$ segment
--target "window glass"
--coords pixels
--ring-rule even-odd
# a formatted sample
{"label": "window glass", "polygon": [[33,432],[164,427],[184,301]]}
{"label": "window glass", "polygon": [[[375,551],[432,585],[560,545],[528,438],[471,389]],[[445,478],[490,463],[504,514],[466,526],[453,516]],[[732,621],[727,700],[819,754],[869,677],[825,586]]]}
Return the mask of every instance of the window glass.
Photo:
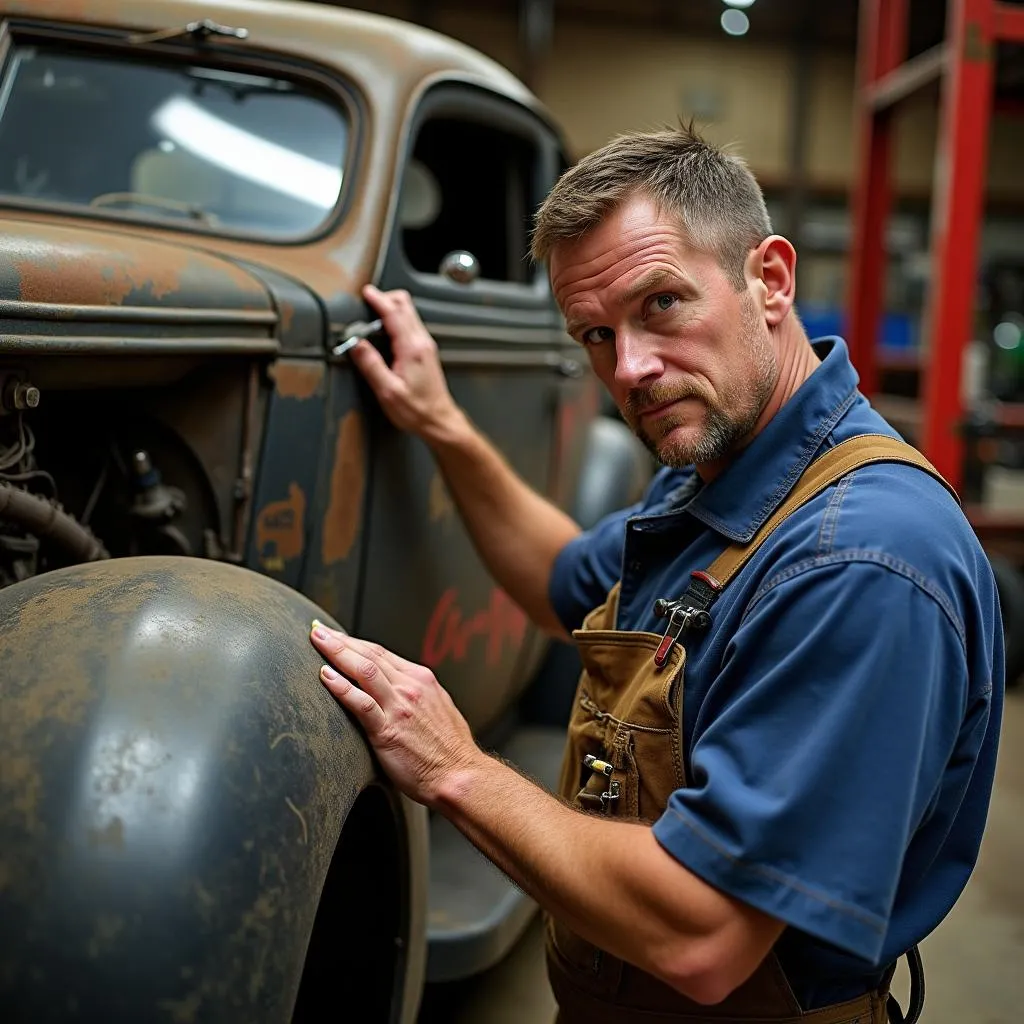
{"label": "window glass", "polygon": [[216,230],[244,230],[282,239],[311,234],[326,220],[338,201],[349,134],[345,113],[318,95],[286,80],[184,64],[163,65],[22,46],[13,52],[0,94],[0,196],[75,204],[95,210],[126,211],[175,222],[190,219]]}

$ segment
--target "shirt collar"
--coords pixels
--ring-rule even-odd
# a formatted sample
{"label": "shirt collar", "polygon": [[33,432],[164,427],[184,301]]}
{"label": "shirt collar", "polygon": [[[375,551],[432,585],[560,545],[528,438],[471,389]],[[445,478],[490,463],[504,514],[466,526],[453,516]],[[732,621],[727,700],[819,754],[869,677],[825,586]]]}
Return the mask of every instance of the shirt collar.
{"label": "shirt collar", "polygon": [[847,346],[840,337],[817,339],[812,345],[822,362],[747,447],[726,470],[701,489],[687,506],[686,511],[734,542],[747,543],[790,492],[831,432],[856,399],[858,376],[849,358]]}

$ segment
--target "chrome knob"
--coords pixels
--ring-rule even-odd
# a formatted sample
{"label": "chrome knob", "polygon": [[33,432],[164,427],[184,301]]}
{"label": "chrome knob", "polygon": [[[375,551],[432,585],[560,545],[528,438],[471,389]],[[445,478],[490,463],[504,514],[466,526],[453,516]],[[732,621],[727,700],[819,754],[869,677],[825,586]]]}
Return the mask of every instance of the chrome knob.
{"label": "chrome knob", "polygon": [[441,275],[456,283],[466,285],[470,284],[478,278],[480,273],[480,267],[476,257],[468,251],[460,250],[455,250],[444,256],[440,264],[439,271]]}

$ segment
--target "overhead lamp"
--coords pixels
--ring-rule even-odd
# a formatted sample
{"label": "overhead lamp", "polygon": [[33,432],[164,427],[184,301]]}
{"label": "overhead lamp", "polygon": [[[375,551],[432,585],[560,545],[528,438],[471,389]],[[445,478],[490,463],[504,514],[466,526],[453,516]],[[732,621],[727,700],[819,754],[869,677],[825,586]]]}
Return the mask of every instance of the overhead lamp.
{"label": "overhead lamp", "polygon": [[720,21],[722,29],[728,34],[734,36],[741,36],[747,33],[750,25],[749,19],[743,11],[732,7],[722,12]]}
{"label": "overhead lamp", "polygon": [[993,329],[993,338],[997,346],[1007,351],[1014,351],[1020,346],[1024,332],[1021,325],[1024,321],[1016,314],[1011,313]]}
{"label": "overhead lamp", "polygon": [[733,8],[746,9],[750,7],[754,2],[754,0],[722,0],[726,5]]}

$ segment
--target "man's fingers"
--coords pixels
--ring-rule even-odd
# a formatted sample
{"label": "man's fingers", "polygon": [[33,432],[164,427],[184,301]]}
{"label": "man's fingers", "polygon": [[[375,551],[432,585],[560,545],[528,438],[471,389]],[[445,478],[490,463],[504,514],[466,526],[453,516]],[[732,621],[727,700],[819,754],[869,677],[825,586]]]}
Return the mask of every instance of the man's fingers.
{"label": "man's fingers", "polygon": [[402,385],[401,379],[391,369],[379,351],[367,341],[363,340],[356,344],[349,352],[349,357],[356,365],[374,392],[378,394],[394,390]]}
{"label": "man's fingers", "polygon": [[[318,620],[314,620],[313,627],[324,631],[331,652],[340,651],[344,646],[371,660],[381,661],[386,665],[405,672],[422,670],[424,666],[406,659],[381,645],[330,629],[322,625]],[[313,633],[314,644],[324,653],[328,651]]]}
{"label": "man's fingers", "polygon": [[386,723],[386,714],[377,702],[370,694],[356,686],[330,666],[326,665],[321,669],[321,679],[326,687],[345,709],[354,715],[369,735],[376,735]]}
{"label": "man's fingers", "polygon": [[393,348],[402,346],[404,342],[412,338],[418,330],[423,330],[422,322],[409,293],[402,290],[383,292],[371,285],[366,285],[363,290],[363,296],[371,307],[379,314],[391,339]]}
{"label": "man's fingers", "polygon": [[390,680],[387,673],[388,665],[387,659],[383,657],[383,649],[377,649],[382,653],[376,657],[371,645],[362,645],[362,650],[358,650],[349,637],[316,623],[311,635],[314,645],[332,665],[369,694],[385,710],[393,699]]}
{"label": "man's fingers", "polygon": [[346,636],[343,642],[356,652],[372,660],[380,660],[387,666],[406,673],[417,670],[422,670],[424,666],[408,660],[392,651],[377,644],[352,636]]}

